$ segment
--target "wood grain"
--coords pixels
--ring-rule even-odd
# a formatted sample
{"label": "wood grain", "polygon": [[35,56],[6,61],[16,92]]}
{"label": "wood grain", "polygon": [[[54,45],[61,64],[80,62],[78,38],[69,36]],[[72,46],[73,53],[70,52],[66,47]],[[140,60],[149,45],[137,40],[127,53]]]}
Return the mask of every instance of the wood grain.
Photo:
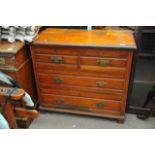
{"label": "wood grain", "polygon": [[[30,45],[37,84],[37,88],[40,104],[40,109],[43,109],[51,111],[64,112],[87,115],[115,118],[123,120],[125,115],[126,101],[128,89],[128,84],[130,77],[130,73],[132,62],[132,56],[131,56],[136,48],[135,42],[132,34],[130,31],[110,30],[99,30],[89,31],[81,30],[51,29],[47,29],[41,33],[38,39]],[[51,57],[58,57],[61,61],[51,62]]]}
{"label": "wood grain", "polygon": [[71,86],[68,85],[64,87],[58,87],[52,86],[52,89],[51,87],[50,89],[48,84],[41,84],[41,88],[40,91],[41,93],[52,94],[62,95],[75,96],[83,97],[98,98],[105,99],[116,100],[121,101],[123,96],[123,93],[118,91],[108,90],[106,90],[98,88],[83,87]]}
{"label": "wood grain", "polygon": [[[69,104],[70,106],[70,107],[74,109],[79,108],[87,110],[92,109],[104,110],[108,110],[119,111],[120,109],[121,102],[119,101],[107,100],[101,99],[87,98],[81,97],[65,96],[61,95],[57,95],[49,94],[51,95],[45,94],[41,94],[41,98],[42,102],[41,105],[45,104],[49,104],[54,107],[65,107],[65,106],[69,108]],[[57,99],[58,100],[60,99],[64,100],[64,103],[57,103]],[[97,107],[97,105],[98,103],[103,103],[104,105],[105,106]]]}
{"label": "wood grain", "polygon": [[[39,79],[41,83],[47,83],[52,86],[57,87],[57,86],[62,87],[66,86],[64,85],[82,86],[92,87],[103,88],[120,89],[121,91],[124,87],[124,82],[123,80],[113,79],[97,78],[88,77],[72,76],[53,75],[51,75],[39,74]],[[108,83],[106,84],[102,87],[101,85],[101,87],[97,85],[97,82],[104,82]],[[60,79],[63,81],[60,83],[56,83],[54,80],[56,79]]]}
{"label": "wood grain", "polygon": [[134,49],[136,48],[134,39],[133,38],[131,31],[123,30],[94,30],[90,31],[84,30],[73,30],[63,29],[63,31],[59,29],[54,29],[50,28],[43,31],[41,32],[38,38],[35,42],[35,44],[43,44],[62,45],[74,46],[93,47],[113,47],[118,48],[116,47],[122,48],[126,48],[128,47]]}

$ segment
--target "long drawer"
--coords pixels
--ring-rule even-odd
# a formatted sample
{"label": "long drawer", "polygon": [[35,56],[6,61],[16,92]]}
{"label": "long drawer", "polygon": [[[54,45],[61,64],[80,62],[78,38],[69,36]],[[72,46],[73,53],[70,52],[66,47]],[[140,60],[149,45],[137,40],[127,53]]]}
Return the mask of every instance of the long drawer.
{"label": "long drawer", "polygon": [[72,76],[55,75],[53,75],[39,74],[39,79],[41,83],[47,83],[52,86],[57,87],[63,87],[67,85],[78,86],[94,87],[99,88],[107,88],[123,90],[124,88],[125,81],[124,80],[116,79],[96,78],[88,77]]}
{"label": "long drawer", "polygon": [[109,78],[124,79],[125,77],[125,72],[124,68],[123,70],[115,70],[115,69],[113,70],[109,68],[104,70],[101,71],[103,72],[99,72],[99,73],[94,70],[93,72],[91,71],[86,71],[86,69],[80,70],[76,68],[78,67],[74,66],[69,66],[59,65],[59,68],[58,66],[42,63],[36,63],[37,68],[37,72],[40,73],[51,74],[68,75],[83,76],[96,77]]}
{"label": "long drawer", "polygon": [[55,64],[45,63],[36,62],[36,65],[39,73],[55,74],[70,75],[90,76],[95,77],[115,78],[119,78],[124,79],[125,77],[126,70],[125,68],[111,67],[106,67],[92,66],[81,65],[81,66],[74,65],[58,64],[60,65]]}
{"label": "long drawer", "polygon": [[96,98],[112,100],[121,101],[123,97],[123,93],[121,90],[120,92],[112,90],[106,90],[98,88],[83,87],[71,86],[62,87],[61,89],[58,87],[54,87],[53,85],[51,89],[48,84],[42,83],[40,85],[40,88],[41,86],[40,91],[41,93],[50,94],[64,95],[73,96],[85,97],[92,98]]}
{"label": "long drawer", "polygon": [[119,111],[120,110],[121,102],[119,101],[107,100],[101,99],[87,98],[79,97],[67,96],[47,94],[41,94],[41,105],[49,105],[56,108],[57,107],[61,108],[65,107],[69,109],[78,110],[88,110],[92,111],[94,109],[98,110],[102,110]]}

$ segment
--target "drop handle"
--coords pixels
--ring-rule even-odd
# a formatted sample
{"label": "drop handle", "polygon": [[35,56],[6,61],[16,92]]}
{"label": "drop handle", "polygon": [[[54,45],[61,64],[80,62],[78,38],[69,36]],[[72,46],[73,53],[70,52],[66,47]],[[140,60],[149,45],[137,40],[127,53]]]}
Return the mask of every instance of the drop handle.
{"label": "drop handle", "polygon": [[55,77],[57,78],[53,78],[54,83],[59,84],[63,82],[63,79],[61,78]]}
{"label": "drop handle", "polygon": [[99,81],[97,82],[96,83],[97,87],[101,87],[102,88],[106,86],[107,86],[108,82],[103,81]]}
{"label": "drop handle", "polygon": [[102,58],[98,59],[97,58],[96,63],[100,66],[105,67],[109,65],[110,63],[110,61],[109,60],[101,59]]}
{"label": "drop handle", "polygon": [[59,98],[55,100],[55,104],[59,105],[64,104],[64,99],[60,98]]}
{"label": "drop handle", "polygon": [[1,57],[0,58],[0,65],[5,65],[5,58]]}
{"label": "drop handle", "polygon": [[62,63],[63,59],[63,57],[59,56],[53,56],[49,59],[51,59],[52,63],[57,64],[58,64]]}
{"label": "drop handle", "polygon": [[99,108],[104,108],[106,104],[101,102],[97,103],[96,102],[96,107]]}

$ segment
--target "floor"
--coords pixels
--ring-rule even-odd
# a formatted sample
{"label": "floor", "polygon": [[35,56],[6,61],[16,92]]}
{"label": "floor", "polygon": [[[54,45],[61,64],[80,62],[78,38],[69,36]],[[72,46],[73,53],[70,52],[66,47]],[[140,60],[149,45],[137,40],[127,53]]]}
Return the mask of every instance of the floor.
{"label": "floor", "polygon": [[140,120],[136,118],[136,115],[130,114],[126,114],[126,120],[124,124],[120,124],[118,123],[114,120],[102,118],[94,117],[83,116],[66,114],[58,113],[41,113],[37,119],[33,121],[33,122],[30,127],[30,129],[155,129],[155,117],[152,117],[144,121],[145,120]]}

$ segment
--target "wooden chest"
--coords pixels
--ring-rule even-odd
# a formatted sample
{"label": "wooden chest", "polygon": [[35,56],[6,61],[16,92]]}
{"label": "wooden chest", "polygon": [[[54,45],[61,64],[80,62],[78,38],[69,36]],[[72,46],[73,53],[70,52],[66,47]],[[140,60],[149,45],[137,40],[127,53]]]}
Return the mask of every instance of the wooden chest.
{"label": "wooden chest", "polygon": [[[0,41],[0,70],[4,72],[12,77],[16,79],[20,86],[22,88],[30,94],[32,98],[35,103],[37,102],[37,96],[35,82],[33,69],[32,62],[31,58],[30,51],[29,47],[25,45],[25,44],[21,42],[9,43],[6,41]],[[23,121],[19,121],[20,125],[21,123],[23,124],[19,127],[28,127],[31,120],[29,120],[25,118],[23,118]],[[0,84],[1,86],[2,84],[2,83]]]}
{"label": "wooden chest", "polygon": [[31,60],[30,50],[29,50],[28,46],[25,46],[24,43],[20,42],[10,43],[3,41],[1,41],[0,44],[0,70],[15,78],[21,87],[22,88],[29,93],[35,102],[37,101],[36,95],[35,82],[33,72],[33,68]]}
{"label": "wooden chest", "polygon": [[90,31],[82,30],[53,29],[49,28],[40,33],[39,38],[31,46],[32,59],[34,67],[38,93],[39,97],[40,109],[45,110],[78,114],[100,116],[119,119],[117,120],[124,120],[129,81],[133,54],[136,48],[136,47],[131,31],[109,30],[94,30]]}

